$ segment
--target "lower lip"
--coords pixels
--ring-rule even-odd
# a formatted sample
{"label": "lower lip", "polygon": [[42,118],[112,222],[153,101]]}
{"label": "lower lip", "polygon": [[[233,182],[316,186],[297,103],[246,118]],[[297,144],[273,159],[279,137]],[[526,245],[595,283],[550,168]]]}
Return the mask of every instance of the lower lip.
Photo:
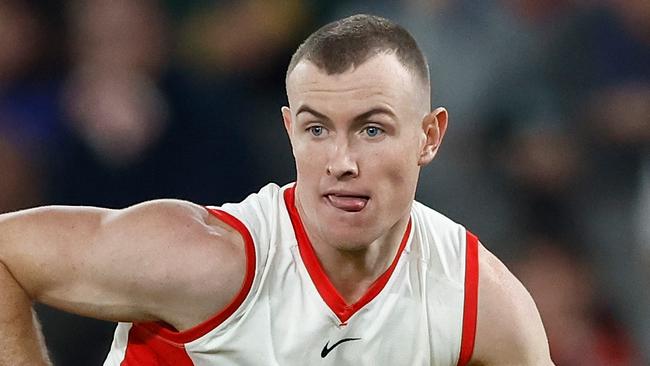
{"label": "lower lip", "polygon": [[369,200],[368,198],[355,197],[349,196],[344,196],[326,195],[325,197],[331,206],[340,210],[348,212],[359,212],[365,208]]}

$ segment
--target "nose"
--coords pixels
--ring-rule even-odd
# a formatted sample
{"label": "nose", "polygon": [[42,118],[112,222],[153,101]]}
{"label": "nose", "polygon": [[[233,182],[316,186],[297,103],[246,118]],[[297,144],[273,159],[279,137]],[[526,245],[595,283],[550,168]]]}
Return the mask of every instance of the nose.
{"label": "nose", "polygon": [[359,173],[359,169],[356,160],[350,150],[349,144],[345,141],[340,141],[335,144],[332,150],[327,167],[327,175],[331,175],[338,179],[353,178],[357,177]]}

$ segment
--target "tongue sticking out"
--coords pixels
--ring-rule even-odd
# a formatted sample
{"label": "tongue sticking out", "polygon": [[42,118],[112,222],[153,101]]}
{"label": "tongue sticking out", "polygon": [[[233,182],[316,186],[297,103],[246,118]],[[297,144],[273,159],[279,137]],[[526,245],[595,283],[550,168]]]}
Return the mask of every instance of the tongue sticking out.
{"label": "tongue sticking out", "polygon": [[346,211],[353,212],[357,212],[362,210],[366,205],[368,201],[368,197],[354,196],[344,196],[328,195],[327,197],[332,205],[336,208]]}

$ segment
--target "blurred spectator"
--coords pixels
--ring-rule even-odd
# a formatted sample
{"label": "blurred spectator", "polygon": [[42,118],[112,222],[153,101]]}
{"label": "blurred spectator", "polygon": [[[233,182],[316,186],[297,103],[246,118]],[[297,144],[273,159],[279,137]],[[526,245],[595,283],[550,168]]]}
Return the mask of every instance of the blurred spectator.
{"label": "blurred spectator", "polygon": [[68,114],[72,126],[87,143],[100,160],[109,166],[127,165],[141,158],[149,147],[158,141],[167,127],[167,105],[160,92],[147,75],[135,73],[130,74],[117,66],[88,65],[86,69],[77,70],[69,82],[67,100]]}
{"label": "blurred spectator", "polygon": [[[640,217],[643,188],[646,184],[643,171],[650,157],[650,5],[647,1],[607,1],[584,12],[567,37],[572,56],[565,60],[564,69],[575,71],[564,87],[568,93],[567,103],[574,105],[574,114],[584,135],[590,160],[585,183],[581,188],[583,213],[581,226],[598,269],[599,279],[625,323],[645,345],[650,344],[650,295],[639,288],[649,288],[647,259],[643,260],[643,246],[642,227],[648,227],[648,221]],[[650,359],[650,350],[644,349],[646,360]]]}
{"label": "blurred spectator", "polygon": [[247,0],[230,2],[217,2],[208,6],[199,7],[185,18],[180,49],[187,62],[209,75],[246,73],[254,70],[259,73],[275,66],[274,62],[279,55],[285,56],[286,51],[293,48],[293,44],[300,36],[310,14],[304,1],[296,0]]}
{"label": "blurred spectator", "polygon": [[41,179],[38,175],[38,169],[34,166],[34,162],[29,160],[26,153],[20,150],[13,142],[7,139],[0,134],[0,213],[3,213],[30,207],[41,203],[42,195],[40,183]]}
{"label": "blurred spectator", "polygon": [[158,0],[92,0],[90,1],[69,1],[67,10],[72,46],[72,56],[77,65],[93,64],[109,68],[114,67],[126,73],[140,73],[149,75],[155,78],[159,76],[167,62],[169,50],[168,44],[166,15]]}
{"label": "blurred spectator", "polygon": [[26,74],[34,63],[39,52],[40,38],[39,25],[33,10],[20,1],[6,0],[0,1],[0,51],[0,90],[5,88],[15,80],[20,78]]}
{"label": "blurred spectator", "polygon": [[250,177],[255,170],[246,158],[247,144],[243,142],[237,114],[240,101],[230,100],[237,94],[223,85],[217,88],[206,86],[205,77],[189,73],[171,57],[174,39],[169,35],[169,19],[160,2],[155,0],[92,0],[72,2],[68,7],[72,44],[72,66],[64,98],[70,133],[63,153],[66,157],[57,169],[60,173],[53,183],[53,192],[60,199],[69,203],[124,207],[142,200],[164,197],[184,198],[200,202],[217,202],[240,199],[251,189],[256,188]]}
{"label": "blurred spectator", "polygon": [[518,215],[516,223],[521,230],[523,236],[536,235],[567,240],[579,237],[576,227],[578,214],[574,197],[579,193],[577,185],[583,173],[579,143],[563,129],[547,128],[529,129],[524,132],[515,133],[511,136],[503,135],[498,145],[490,155],[499,157],[494,161],[485,163],[493,166],[495,170],[503,174],[502,185],[508,189],[515,211]]}
{"label": "blurred spectator", "polygon": [[291,153],[281,120],[280,107],[286,104],[284,78],[289,60],[298,43],[319,24],[316,19],[326,14],[331,2],[292,0],[248,0],[244,1],[207,1],[186,11],[187,15],[181,22],[179,51],[181,59],[192,73],[203,79],[201,84],[205,91],[201,97],[208,103],[221,108],[210,107],[211,114],[216,114],[240,130],[246,145],[252,149],[246,158],[257,167],[254,176],[246,179],[261,185],[271,180],[281,184],[295,179]]}
{"label": "blurred spectator", "polygon": [[74,36],[72,44],[74,61],[73,70],[68,86],[66,104],[72,127],[89,146],[99,159],[108,165],[127,165],[145,154],[146,149],[157,142],[162,135],[167,123],[166,104],[156,84],[164,66],[167,52],[162,11],[154,0],[93,0],[71,3],[70,8],[70,33]]}
{"label": "blurred spectator", "polygon": [[56,30],[56,16],[49,17],[46,11],[48,7],[37,1],[0,0],[0,213],[43,203],[44,197],[44,187],[43,180],[48,176],[46,160],[49,149],[53,148],[59,136],[59,109],[57,104],[60,52],[55,47],[60,45],[60,35]]}
{"label": "blurred spectator", "polygon": [[592,268],[578,257],[563,249],[567,245],[537,237],[531,240],[526,254],[515,265],[513,270],[534,298],[544,322],[554,363],[558,366],[630,366],[639,365],[638,353],[633,345],[630,337],[611,312],[607,305],[597,293],[596,279],[591,274]]}

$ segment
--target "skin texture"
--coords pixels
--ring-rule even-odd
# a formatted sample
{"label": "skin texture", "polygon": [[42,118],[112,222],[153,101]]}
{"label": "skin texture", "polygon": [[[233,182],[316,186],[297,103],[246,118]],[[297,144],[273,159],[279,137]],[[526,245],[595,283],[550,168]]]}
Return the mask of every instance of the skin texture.
{"label": "skin texture", "polygon": [[4,265],[0,265],[0,310],[0,327],[3,338],[0,342],[0,365],[31,366],[43,366],[51,364],[46,354],[39,326],[31,308],[31,301],[9,272]]}
{"label": "skin texture", "polygon": [[[11,276],[4,276],[2,289],[17,292],[20,287],[28,299],[40,302],[65,311],[94,318],[117,321],[165,321],[179,330],[185,330],[203,321],[227,305],[241,287],[244,278],[245,258],[242,238],[233,229],[213,217],[202,207],[182,201],[159,200],[148,202],[122,210],[113,210],[83,207],[49,207],[33,209],[0,216],[0,260]],[[5,305],[18,313],[25,302]],[[0,336],[0,351],[3,343],[6,339]]]}
{"label": "skin texture", "polygon": [[[238,233],[209,214],[204,208],[184,201],[156,200],[119,210],[83,207],[46,207],[0,215],[0,365],[43,365],[48,361],[36,351],[42,347],[31,311],[32,300],[70,312],[100,319],[126,321],[164,321],[179,330],[185,330],[205,320],[228,304],[242,286],[246,262],[243,240]],[[447,112],[443,107],[429,111],[429,86],[412,76],[391,53],[377,55],[355,68],[338,75],[327,75],[307,61],[300,62],[289,76],[287,86],[290,107],[282,108],[284,123],[291,141],[297,169],[297,206],[318,257],[333,284],[348,302],[355,302],[386,268],[394,256],[407,223],[420,169],[434,158],[447,128]],[[479,253],[479,303],[476,345],[472,365],[551,365],[546,338],[539,315],[529,294],[502,263],[481,246]]]}
{"label": "skin texture", "polygon": [[298,183],[296,189],[297,206],[316,252],[329,278],[348,302],[353,302],[363,295],[368,286],[389,266],[408,222],[411,205],[414,198],[420,167],[429,163],[433,158],[446,130],[447,112],[442,108],[429,112],[427,87],[407,70],[393,54],[381,53],[355,68],[338,75],[328,75],[309,61],[301,61],[288,77],[287,90],[290,107],[282,108],[284,123],[291,142],[296,163]]}

